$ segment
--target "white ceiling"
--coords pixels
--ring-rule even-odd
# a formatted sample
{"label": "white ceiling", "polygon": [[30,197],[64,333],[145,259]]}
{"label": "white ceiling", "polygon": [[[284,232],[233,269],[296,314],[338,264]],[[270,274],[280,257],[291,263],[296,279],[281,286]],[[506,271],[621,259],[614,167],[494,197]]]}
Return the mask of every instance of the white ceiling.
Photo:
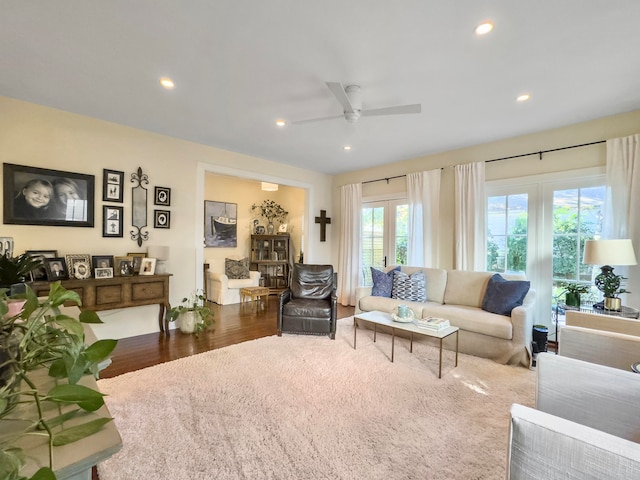
{"label": "white ceiling", "polygon": [[[448,0],[95,0],[0,0],[0,95],[6,96],[330,174],[344,172],[566,125],[640,108],[640,0]],[[342,114],[340,105],[325,85],[327,81],[361,85],[366,109],[421,102],[422,114],[363,118],[354,126],[341,119],[276,129],[273,122],[279,117],[289,121]],[[472,29],[484,19],[494,20],[496,27],[487,37],[475,37]],[[160,76],[171,76],[177,87],[169,92],[158,86]],[[531,92],[532,100],[520,105],[514,98],[524,92]],[[354,146],[351,152],[342,151],[344,143]]]}

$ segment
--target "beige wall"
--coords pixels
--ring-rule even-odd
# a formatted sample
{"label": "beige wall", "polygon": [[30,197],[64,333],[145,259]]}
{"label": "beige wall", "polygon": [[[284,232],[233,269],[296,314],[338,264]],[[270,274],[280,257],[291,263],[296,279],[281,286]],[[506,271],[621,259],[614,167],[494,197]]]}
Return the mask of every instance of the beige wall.
{"label": "beige wall", "polygon": [[[204,181],[206,172],[217,172],[252,179],[261,179],[304,189],[308,194],[306,212],[331,211],[331,180],[328,176],[262,159],[206,146],[0,96],[0,160],[4,162],[95,175],[95,228],[1,225],[0,236],[14,237],[16,253],[28,250],[57,249],[60,255],[80,253],[122,255],[128,252],[141,250],[126,234],[124,238],[102,238],[102,168],[124,171],[126,185],[131,174],[139,167],[149,175],[150,191],[155,186],[171,187],[171,228],[162,230],[149,227],[150,239],[142,245],[170,245],[170,259],[166,267],[173,275],[171,282],[171,300],[173,305],[195,288],[202,286]],[[135,309],[100,313],[108,325],[96,327],[97,336],[117,338],[157,331],[157,307],[140,307]],[[304,242],[309,261],[331,262],[330,242],[321,243],[317,235],[311,234]],[[131,225],[131,189],[124,188],[124,232],[128,232]],[[149,216],[153,213],[152,201],[148,207]]]}
{"label": "beige wall", "polygon": [[[252,204],[259,204],[268,199],[279,203],[289,214],[287,218],[287,230],[290,235],[295,260],[297,261],[302,242],[302,223],[305,207],[305,189],[280,185],[278,191],[268,192],[261,190],[261,182],[224,175],[207,173],[205,181],[205,200],[222,201],[238,204],[238,235],[236,248],[205,248],[204,257],[209,263],[222,265],[224,258],[233,255],[248,257],[250,252],[250,236],[253,232],[253,220],[257,219],[261,225],[266,226],[267,220],[251,209]],[[277,231],[279,225],[277,220],[274,224]]]}
{"label": "beige wall", "polygon": [[[333,176],[335,217],[339,217],[340,194],[339,187],[345,184],[396,176],[408,173],[443,168],[441,189],[440,238],[439,267],[454,268],[453,235],[454,196],[453,165],[475,162],[586,143],[631,135],[640,132],[640,110],[627,113],[561,128],[418,158]],[[593,146],[585,147],[544,154],[541,161],[536,155],[486,164],[486,180],[504,179],[605,165],[606,149],[604,143]],[[396,194],[404,196],[406,191],[406,178],[400,178],[363,185],[363,197]],[[332,238],[337,246],[338,238],[337,229],[333,229]],[[336,247],[334,261],[338,259]]]}

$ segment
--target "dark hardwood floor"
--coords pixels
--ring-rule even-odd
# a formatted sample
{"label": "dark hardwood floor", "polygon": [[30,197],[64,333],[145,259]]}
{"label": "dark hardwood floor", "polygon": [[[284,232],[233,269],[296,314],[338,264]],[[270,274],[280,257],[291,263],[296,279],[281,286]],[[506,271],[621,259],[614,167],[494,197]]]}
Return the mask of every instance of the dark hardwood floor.
{"label": "dark hardwood floor", "polygon": [[[214,314],[214,324],[197,337],[192,334],[184,334],[177,330],[172,330],[170,335],[155,333],[120,339],[112,355],[112,364],[101,372],[101,378],[109,378],[122,374],[180,358],[239,343],[277,334],[277,296],[269,296],[268,308],[254,308],[250,303],[221,306],[214,303],[209,304]],[[343,318],[354,314],[354,307],[345,307],[338,305],[338,318]]]}

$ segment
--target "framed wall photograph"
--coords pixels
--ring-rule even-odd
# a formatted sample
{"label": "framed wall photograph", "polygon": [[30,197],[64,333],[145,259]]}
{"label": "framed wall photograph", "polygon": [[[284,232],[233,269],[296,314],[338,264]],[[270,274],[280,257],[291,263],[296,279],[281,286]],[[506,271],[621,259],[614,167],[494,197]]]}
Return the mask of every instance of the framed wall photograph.
{"label": "framed wall photograph", "polygon": [[96,271],[100,268],[113,268],[114,262],[114,257],[111,255],[102,255],[100,256],[92,256],[92,267],[94,271],[94,276]]}
{"label": "framed wall photograph", "polygon": [[69,278],[69,274],[65,260],[63,257],[57,257],[53,258],[48,258],[44,260],[44,263],[47,274],[47,281],[65,280]]}
{"label": "framed wall photograph", "polygon": [[41,266],[31,271],[31,275],[34,281],[43,281],[47,280],[47,273],[45,265],[45,259],[50,259],[58,257],[58,253],[57,250],[27,250],[25,253],[31,258],[35,260],[39,260],[42,262]]}
{"label": "framed wall photograph", "polygon": [[115,276],[130,276],[134,274],[133,258],[129,256],[116,256],[114,259],[114,272]]}
{"label": "framed wall photograph", "polygon": [[40,225],[90,227],[94,227],[94,199],[95,177],[91,175],[4,163],[3,168],[3,224]]}
{"label": "framed wall photograph", "polygon": [[101,267],[103,268],[99,268],[95,269],[94,274],[95,278],[100,279],[109,278],[113,278],[113,268],[109,267]]}
{"label": "framed wall photograph", "polygon": [[237,204],[224,202],[212,201],[205,201],[205,207],[204,211],[205,219],[205,247],[220,247],[224,248],[237,247]]}
{"label": "framed wall photograph", "polygon": [[145,253],[138,252],[135,252],[131,253],[127,253],[127,256],[131,257],[134,270],[134,274],[138,274],[140,271],[142,260],[146,257]]}
{"label": "framed wall photograph", "polygon": [[123,190],[124,172],[106,169],[103,169],[103,192],[102,201],[123,203]]}
{"label": "framed wall photograph", "polygon": [[88,254],[70,254],[65,256],[70,278],[82,279],[91,278],[91,256]]}
{"label": "framed wall photograph", "polygon": [[142,275],[154,275],[155,271],[156,263],[156,259],[154,258],[144,258],[141,264],[141,268],[139,274]]}
{"label": "framed wall photograph", "polygon": [[13,257],[14,241],[13,237],[0,237],[0,254],[11,258]]}
{"label": "framed wall photograph", "polygon": [[102,237],[123,237],[123,207],[104,205],[103,208],[103,228]]}
{"label": "framed wall photograph", "polygon": [[163,206],[170,206],[171,194],[171,189],[167,187],[162,187],[156,186],[154,190],[154,205]]}
{"label": "framed wall photograph", "polygon": [[154,210],[154,228],[159,228],[170,229],[170,211],[166,210]]}

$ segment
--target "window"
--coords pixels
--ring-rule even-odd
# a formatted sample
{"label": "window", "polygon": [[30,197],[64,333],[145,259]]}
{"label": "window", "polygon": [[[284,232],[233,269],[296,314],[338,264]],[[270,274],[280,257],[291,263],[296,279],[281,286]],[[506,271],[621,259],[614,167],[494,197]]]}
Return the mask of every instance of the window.
{"label": "window", "polygon": [[487,267],[489,271],[499,272],[518,271],[526,272],[528,240],[528,194],[524,193],[493,196],[488,197],[488,205],[487,224],[488,228],[487,239]]}
{"label": "window", "polygon": [[408,222],[408,203],[404,200],[389,200],[363,203],[362,214],[362,263],[364,285],[372,285],[370,267],[382,269],[388,265],[405,265],[407,260]]}
{"label": "window", "polygon": [[[596,168],[513,179],[487,182],[487,265],[489,270],[497,272],[524,271],[536,292],[536,324],[551,325],[553,305],[563,290],[558,283],[565,281],[592,284],[593,266],[582,264],[584,243],[601,232],[605,193],[605,176],[602,168]],[[593,295],[586,294],[582,299],[597,301],[598,291],[593,287]]]}

